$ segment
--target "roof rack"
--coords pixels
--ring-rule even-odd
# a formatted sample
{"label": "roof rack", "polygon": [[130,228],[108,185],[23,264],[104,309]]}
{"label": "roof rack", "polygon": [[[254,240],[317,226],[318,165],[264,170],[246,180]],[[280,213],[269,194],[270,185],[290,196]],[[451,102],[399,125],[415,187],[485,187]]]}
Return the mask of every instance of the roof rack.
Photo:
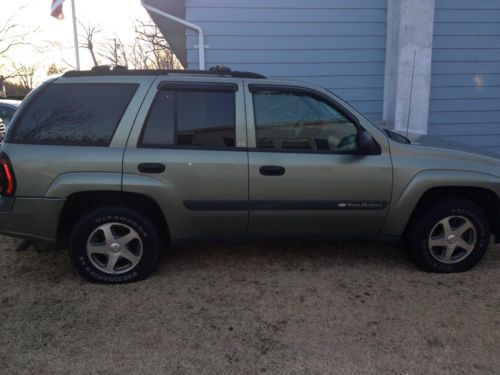
{"label": "roof rack", "polygon": [[233,71],[228,67],[217,65],[207,70],[183,70],[179,69],[169,70],[135,70],[131,69],[131,70],[124,66],[119,66],[101,65],[93,67],[91,70],[81,71],[69,71],[62,75],[65,77],[77,77],[100,76],[150,76],[174,74],[199,75],[214,75],[222,77],[244,78],[259,79],[265,79],[266,77],[257,73],[240,71]]}

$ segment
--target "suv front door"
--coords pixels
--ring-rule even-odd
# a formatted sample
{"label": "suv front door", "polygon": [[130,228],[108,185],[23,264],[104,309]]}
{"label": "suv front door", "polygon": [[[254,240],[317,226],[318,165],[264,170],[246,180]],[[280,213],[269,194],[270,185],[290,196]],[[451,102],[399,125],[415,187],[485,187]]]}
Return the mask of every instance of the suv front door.
{"label": "suv front door", "polygon": [[138,114],[125,154],[123,187],[124,191],[139,192],[154,198],[160,205],[166,216],[172,240],[228,236],[241,237],[246,235],[248,220],[248,161],[246,149],[246,131],[243,88],[239,79],[200,77],[193,81],[172,75],[158,79],[148,94]]}
{"label": "suv front door", "polygon": [[284,235],[372,235],[378,233],[388,210],[392,183],[392,166],[387,144],[382,144],[380,155],[361,155],[358,151],[358,135],[363,129],[358,119],[344,108],[325,94],[304,88],[255,83],[246,86],[246,98],[248,125],[249,163],[249,234],[255,236]]}

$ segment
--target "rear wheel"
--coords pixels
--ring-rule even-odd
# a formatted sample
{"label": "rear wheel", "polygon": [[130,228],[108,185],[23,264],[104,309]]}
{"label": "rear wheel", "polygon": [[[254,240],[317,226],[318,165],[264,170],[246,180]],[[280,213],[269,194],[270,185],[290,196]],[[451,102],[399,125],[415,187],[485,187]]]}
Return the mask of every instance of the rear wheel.
{"label": "rear wheel", "polygon": [[82,218],[77,224],[72,234],[70,246],[70,254],[73,264],[80,274],[89,281],[101,283],[125,283],[137,281],[145,278],[150,275],[158,264],[161,252],[161,244],[157,228],[151,223],[149,219],[140,213],[127,208],[115,207],[98,208]]}
{"label": "rear wheel", "polygon": [[410,230],[408,249],[411,257],[416,263],[427,271],[448,273],[465,271],[471,269],[483,256],[489,245],[490,231],[488,220],[484,212],[475,204],[469,200],[453,199],[441,203],[437,203],[426,209],[418,219],[413,222],[413,226]]}

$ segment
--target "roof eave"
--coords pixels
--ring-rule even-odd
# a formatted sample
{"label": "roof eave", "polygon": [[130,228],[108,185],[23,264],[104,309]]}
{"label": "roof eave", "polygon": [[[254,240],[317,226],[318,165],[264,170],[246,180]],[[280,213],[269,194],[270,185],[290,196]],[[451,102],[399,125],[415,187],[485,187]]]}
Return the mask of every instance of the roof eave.
{"label": "roof eave", "polygon": [[[174,21],[169,20],[154,13],[147,11],[153,21],[158,27],[182,65],[186,67],[187,65],[186,34],[186,27]],[[145,4],[156,8],[162,11],[173,15],[185,20],[186,14],[185,0],[142,0]]]}

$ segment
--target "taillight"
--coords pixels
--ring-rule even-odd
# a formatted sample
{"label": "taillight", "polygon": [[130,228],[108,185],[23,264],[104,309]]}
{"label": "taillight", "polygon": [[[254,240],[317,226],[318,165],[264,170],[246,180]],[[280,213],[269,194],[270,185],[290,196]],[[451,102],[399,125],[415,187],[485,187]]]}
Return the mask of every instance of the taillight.
{"label": "taillight", "polygon": [[16,186],[15,178],[9,159],[5,153],[0,153],[0,195],[5,196],[10,196],[14,195]]}

